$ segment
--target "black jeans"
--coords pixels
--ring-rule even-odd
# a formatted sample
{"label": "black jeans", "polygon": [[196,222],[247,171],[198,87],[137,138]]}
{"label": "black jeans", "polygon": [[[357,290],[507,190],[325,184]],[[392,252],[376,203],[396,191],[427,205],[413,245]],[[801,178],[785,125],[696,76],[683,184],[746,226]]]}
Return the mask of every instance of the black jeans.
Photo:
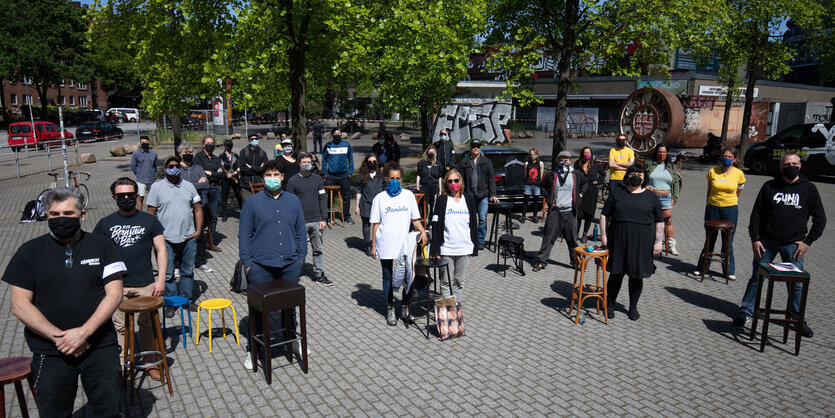
{"label": "black jeans", "polygon": [[341,174],[329,174],[325,180],[325,185],[337,185],[341,187],[341,193],[343,201],[343,213],[346,221],[351,218],[350,211],[350,195],[351,183],[350,176],[346,173]]}
{"label": "black jeans", "polygon": [[537,260],[543,264],[547,264],[550,257],[550,253],[557,238],[562,237],[565,241],[567,245],[569,254],[569,261],[571,265],[575,265],[574,248],[578,245],[577,241],[576,220],[574,213],[570,210],[565,212],[559,212],[556,208],[552,208],[546,218],[542,242],[539,253],[537,255]]}
{"label": "black jeans", "polygon": [[372,240],[371,235],[372,230],[370,221],[370,217],[361,216],[362,222],[362,229],[363,239],[366,246],[370,246]]}
{"label": "black jeans", "polygon": [[122,391],[121,382],[120,349],[118,345],[112,345],[89,350],[79,357],[60,355],[44,355],[34,354],[31,365],[32,375],[35,380],[35,389],[37,397],[39,415],[43,417],[71,417],[78,387],[77,383],[79,375],[93,416],[100,417],[116,417],[121,415],[119,407]]}
{"label": "black jeans", "polygon": [[227,203],[229,196],[230,188],[235,196],[239,209],[242,208],[243,201],[241,192],[241,188],[239,184],[235,181],[231,179],[221,180],[221,195],[220,208],[221,215],[225,217],[228,216],[227,207]]}

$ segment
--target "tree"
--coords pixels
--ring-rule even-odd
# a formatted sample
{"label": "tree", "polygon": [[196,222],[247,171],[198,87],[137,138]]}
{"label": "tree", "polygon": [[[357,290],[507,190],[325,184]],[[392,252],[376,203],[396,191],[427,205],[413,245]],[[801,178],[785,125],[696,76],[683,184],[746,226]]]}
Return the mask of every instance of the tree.
{"label": "tree", "polygon": [[[699,45],[704,36],[700,20],[711,18],[711,5],[715,0],[674,1],[654,0],[498,0],[491,13],[491,31],[486,39],[500,46],[492,56],[492,65],[502,70],[507,77],[507,92],[517,98],[522,106],[539,101],[532,93],[534,65],[545,53],[558,60],[554,76],[557,87],[557,100],[552,155],[556,155],[565,148],[567,95],[578,74],[605,74],[638,76],[650,70],[657,74],[666,74],[670,49],[685,44]],[[627,54],[627,48],[634,52]]]}

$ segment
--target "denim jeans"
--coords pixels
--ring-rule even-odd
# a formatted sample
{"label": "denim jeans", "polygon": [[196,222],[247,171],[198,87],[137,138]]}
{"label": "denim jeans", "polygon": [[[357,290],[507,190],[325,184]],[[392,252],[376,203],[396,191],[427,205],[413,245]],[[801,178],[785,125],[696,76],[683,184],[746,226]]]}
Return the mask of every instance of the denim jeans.
{"label": "denim jeans", "polygon": [[[798,244],[790,243],[782,246],[778,243],[764,239],[760,239],[764,249],[760,258],[753,258],[752,274],[748,282],[746,290],[739,311],[749,316],[753,314],[754,306],[758,289],[762,284],[762,279],[758,274],[759,263],[769,263],[773,261],[778,253],[779,253],[783,262],[790,262],[802,270],[804,266],[803,259],[795,259],[793,256]],[[802,293],[802,284],[798,283],[786,283],[789,296],[793,299],[792,305],[795,312],[799,312]]]}
{"label": "denim jeans", "polygon": [[[708,204],[705,207],[705,211],[704,220],[726,220],[730,221],[735,225],[731,231],[728,250],[730,259],[729,262],[728,275],[735,275],[735,263],[733,245],[738,216],[738,206],[719,207]],[[717,233],[711,238],[708,249],[712,252],[717,238],[720,234]],[[700,256],[697,265],[697,270],[700,270],[702,266],[702,256]]]}
{"label": "denim jeans", "polygon": [[215,235],[218,218],[218,208],[220,201],[220,188],[217,186],[210,186],[209,189],[202,190],[200,193],[204,211],[204,218],[208,220],[208,224],[213,244],[215,241]]}
{"label": "denim jeans", "polygon": [[486,221],[489,205],[488,197],[485,197],[478,200],[477,205],[478,219],[478,223],[477,234],[478,244],[482,245],[484,244],[487,232]]}
{"label": "denim jeans", "polygon": [[324,273],[323,250],[323,234],[319,227],[319,221],[307,223],[305,224],[310,243],[312,255],[313,265],[314,277],[321,277]]}
{"label": "denim jeans", "polygon": [[[166,248],[168,256],[168,262],[165,287],[165,296],[182,296],[193,301],[194,273],[195,260],[197,245],[195,239],[188,239],[181,243],[171,243],[166,240]],[[179,268],[180,272],[179,284],[175,281],[174,274],[174,268]]]}
{"label": "denim jeans", "polygon": [[120,417],[120,400],[122,396],[121,369],[118,344],[91,349],[78,357],[63,355],[46,355],[34,354],[31,364],[32,374],[35,381],[39,415],[45,417],[68,417],[72,415],[77,392],[79,374],[93,417]]}
{"label": "denim jeans", "polygon": [[[261,265],[257,263],[253,263],[247,274],[248,284],[268,282],[279,279],[283,279],[298,283],[301,274],[303,263],[302,261],[297,261],[283,267],[273,267]],[[291,309],[292,323],[289,327],[283,324],[283,319],[279,312],[273,312],[270,316],[278,319],[277,321],[282,328],[296,329],[297,320],[296,309]],[[256,334],[263,333],[263,319],[262,315],[255,315],[255,321]],[[246,351],[250,351],[249,344]]]}

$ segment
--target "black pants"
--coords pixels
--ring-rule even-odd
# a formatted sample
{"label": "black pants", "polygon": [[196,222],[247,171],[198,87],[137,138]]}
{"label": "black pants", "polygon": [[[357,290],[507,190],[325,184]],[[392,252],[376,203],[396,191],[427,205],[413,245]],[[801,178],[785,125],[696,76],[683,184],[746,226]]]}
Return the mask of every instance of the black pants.
{"label": "black pants", "polygon": [[547,214],[541,247],[537,257],[538,261],[542,263],[547,263],[550,257],[550,253],[557,238],[562,237],[568,246],[570,264],[575,265],[574,253],[574,249],[578,244],[577,242],[576,221],[573,211],[559,212],[555,207]]}
{"label": "black pants", "polygon": [[[617,297],[623,282],[624,274],[613,274],[608,278],[607,287],[609,309],[613,308]],[[641,295],[643,286],[643,280],[629,277],[629,311],[631,312],[635,310],[639,299]]]}
{"label": "black pants", "polygon": [[341,193],[343,201],[343,213],[346,221],[351,218],[350,211],[350,191],[351,185],[350,176],[346,173],[341,174],[329,174],[325,180],[325,185],[337,185],[341,187]]}
{"label": "black pants", "polygon": [[221,209],[221,216],[228,217],[227,208],[227,203],[229,196],[230,188],[235,196],[239,209],[242,208],[243,201],[241,192],[241,188],[239,184],[235,181],[231,179],[221,180],[221,201],[220,205]]}
{"label": "black pants", "polygon": [[322,135],[314,135],[313,138],[313,153],[316,154],[321,152],[322,150]]}
{"label": "black pants", "polygon": [[[594,218],[594,214],[588,214],[582,211],[578,214],[577,221],[577,226],[578,236],[583,237],[587,237],[590,227],[593,222]],[[580,233],[580,227],[582,223],[583,225],[582,235]]]}
{"label": "black pants", "polygon": [[93,416],[100,417],[115,417],[120,416],[119,408],[122,391],[121,382],[120,349],[118,345],[112,345],[89,350],[79,357],[63,355],[44,355],[34,354],[31,365],[32,375],[35,380],[35,387],[38,403],[38,414],[43,417],[71,417],[78,388],[77,384],[79,375]]}
{"label": "black pants", "polygon": [[371,241],[371,234],[372,230],[370,221],[370,217],[361,216],[362,222],[362,229],[363,239],[366,245],[370,247]]}

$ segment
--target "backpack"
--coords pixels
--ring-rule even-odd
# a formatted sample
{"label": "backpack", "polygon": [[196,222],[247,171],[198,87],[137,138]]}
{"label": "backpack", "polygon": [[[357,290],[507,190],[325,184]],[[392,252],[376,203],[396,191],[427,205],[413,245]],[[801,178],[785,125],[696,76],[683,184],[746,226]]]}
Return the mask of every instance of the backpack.
{"label": "backpack", "polygon": [[233,271],[233,275],[230,281],[230,291],[237,293],[244,293],[245,291],[246,285],[243,279],[246,275],[245,269],[243,265],[241,260],[238,260]]}

